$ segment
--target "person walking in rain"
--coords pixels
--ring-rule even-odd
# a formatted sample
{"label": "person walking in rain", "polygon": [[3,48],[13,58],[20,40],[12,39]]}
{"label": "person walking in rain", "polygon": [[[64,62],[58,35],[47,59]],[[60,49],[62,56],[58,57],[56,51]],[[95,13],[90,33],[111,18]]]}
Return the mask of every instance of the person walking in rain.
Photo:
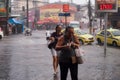
{"label": "person walking in rain", "polygon": [[71,77],[72,79],[70,80],[78,80],[78,64],[76,58],[75,52],[72,50],[79,47],[79,41],[77,37],[77,36],[74,35],[74,28],[69,26],[68,26],[65,31],[65,32],[64,36],[60,37],[56,46],[56,50],[60,50],[61,52],[59,58],[60,72],[60,79],[63,80],[67,80],[68,69],[69,70],[70,68]]}
{"label": "person walking in rain", "polygon": [[53,63],[54,75],[55,77],[57,75],[58,69],[57,71],[58,65],[58,53],[55,49],[55,47],[57,43],[59,37],[63,35],[61,31],[62,30],[62,26],[61,25],[57,25],[55,29],[55,32],[52,33],[50,38],[48,39],[52,42],[48,45],[48,47],[51,51],[53,59]]}

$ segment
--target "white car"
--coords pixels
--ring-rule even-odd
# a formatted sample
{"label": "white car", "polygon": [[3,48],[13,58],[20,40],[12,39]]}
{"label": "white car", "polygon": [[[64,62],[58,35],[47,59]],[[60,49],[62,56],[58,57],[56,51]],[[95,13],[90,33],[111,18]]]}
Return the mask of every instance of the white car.
{"label": "white car", "polygon": [[0,39],[4,38],[3,37],[3,32],[4,31],[0,30]]}
{"label": "white car", "polygon": [[80,28],[80,23],[77,21],[70,21],[69,26],[73,27],[74,28]]}

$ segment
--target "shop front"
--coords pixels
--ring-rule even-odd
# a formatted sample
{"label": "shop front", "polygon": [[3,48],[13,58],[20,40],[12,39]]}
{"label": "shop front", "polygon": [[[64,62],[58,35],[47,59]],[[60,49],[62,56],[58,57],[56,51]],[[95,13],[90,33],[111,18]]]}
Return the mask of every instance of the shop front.
{"label": "shop front", "polygon": [[24,26],[22,22],[14,18],[10,18],[8,21],[9,24],[9,28],[11,28],[12,34],[16,34],[21,33],[24,31]]}
{"label": "shop front", "polygon": [[[57,24],[61,24],[65,25],[66,20],[65,22],[65,16],[59,16],[59,13],[64,13],[62,7],[63,9],[63,4],[65,3],[50,3],[52,4],[48,4],[40,7],[40,19],[41,20],[37,21],[37,25],[41,25],[40,26],[45,28],[43,29],[54,29]],[[75,14],[77,10],[76,9],[76,5],[74,5],[70,4],[70,10],[69,11],[70,15],[71,16],[67,17],[67,21],[69,24],[70,21],[74,21],[75,19]]]}
{"label": "shop front", "polygon": [[7,23],[7,18],[5,17],[0,17],[0,26],[4,34],[4,35],[10,33],[8,32]]}

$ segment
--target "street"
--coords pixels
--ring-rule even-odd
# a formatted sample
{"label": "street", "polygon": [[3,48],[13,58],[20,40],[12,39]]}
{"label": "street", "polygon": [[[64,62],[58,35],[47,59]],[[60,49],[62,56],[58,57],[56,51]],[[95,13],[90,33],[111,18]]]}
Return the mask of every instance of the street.
{"label": "street", "polygon": [[[52,57],[50,51],[47,47],[45,33],[45,31],[33,31],[33,35],[31,36],[24,36],[23,34],[13,35],[8,36],[0,40],[0,80],[53,80],[53,74],[52,61]],[[108,56],[104,57],[104,46],[95,45],[97,44],[95,43],[91,44],[93,45],[83,45],[82,47],[85,53],[84,56],[84,64],[79,65],[79,72],[78,74],[79,80],[120,80],[120,51],[120,47],[116,48],[111,46],[108,46],[107,51],[107,55]],[[68,78],[68,80],[71,80],[70,75],[69,73]]]}

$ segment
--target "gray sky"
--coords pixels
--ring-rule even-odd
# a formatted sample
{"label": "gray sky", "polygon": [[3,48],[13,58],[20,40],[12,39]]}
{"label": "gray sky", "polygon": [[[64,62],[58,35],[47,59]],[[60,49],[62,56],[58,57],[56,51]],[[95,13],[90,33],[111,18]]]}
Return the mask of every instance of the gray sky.
{"label": "gray sky", "polygon": [[[85,4],[89,1],[87,0],[73,0],[74,3],[79,4]],[[60,1],[58,0],[49,0],[50,2],[51,3]],[[61,0],[63,2],[68,2],[70,0]],[[91,0],[91,3],[94,4],[95,2],[95,0]]]}

